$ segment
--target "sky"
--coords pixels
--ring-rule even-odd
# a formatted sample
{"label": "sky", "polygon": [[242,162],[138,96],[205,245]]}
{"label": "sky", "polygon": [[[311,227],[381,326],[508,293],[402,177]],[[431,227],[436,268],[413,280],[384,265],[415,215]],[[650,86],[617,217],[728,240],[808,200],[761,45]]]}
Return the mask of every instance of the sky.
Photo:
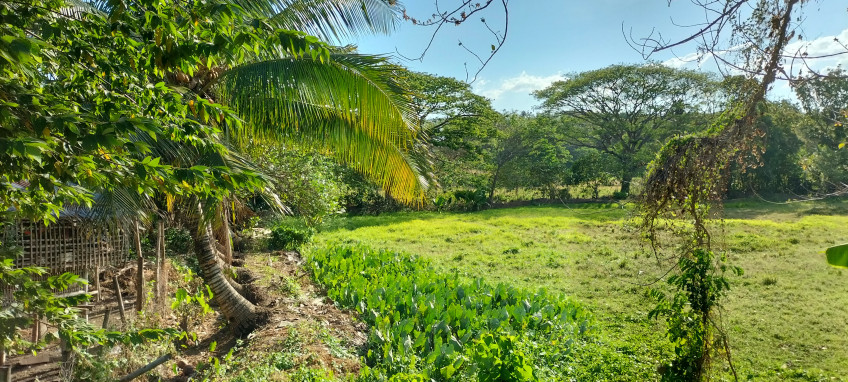
{"label": "sky", "polygon": [[[658,33],[670,40],[686,36],[694,30],[682,26],[704,22],[704,11],[687,1],[644,0],[511,0],[508,7],[509,21],[505,44],[471,85],[475,92],[491,99],[496,110],[505,111],[531,111],[539,103],[530,93],[565,78],[568,74],[597,69],[616,64],[645,63],[643,56],[629,45],[625,34],[639,38]],[[362,53],[393,55],[396,61],[414,70],[467,81],[466,64],[471,78],[479,65],[476,58],[457,44],[462,41],[464,46],[487,55],[494,38],[476,16],[460,26],[446,26],[437,34],[432,46],[421,60],[409,60],[405,58],[421,56],[434,30],[401,22],[397,30],[389,35],[359,37],[354,42]],[[841,0],[810,0],[805,6],[801,23],[803,40],[793,42],[792,49],[806,47],[811,55],[838,51],[842,48],[833,41],[835,37],[848,44],[848,2]],[[696,45],[692,44],[654,55],[650,59],[675,67],[706,70],[715,70],[709,59],[699,64],[695,53]],[[436,9],[435,0],[408,0],[402,4],[410,16],[425,20]],[[496,0],[482,15],[493,30],[503,32],[503,11]],[[848,54],[816,62],[817,69],[834,67],[839,64],[848,68]],[[791,98],[791,91],[786,83],[779,83],[772,89],[771,98]],[[442,0],[437,3],[445,9],[452,4],[459,4],[458,0]]]}

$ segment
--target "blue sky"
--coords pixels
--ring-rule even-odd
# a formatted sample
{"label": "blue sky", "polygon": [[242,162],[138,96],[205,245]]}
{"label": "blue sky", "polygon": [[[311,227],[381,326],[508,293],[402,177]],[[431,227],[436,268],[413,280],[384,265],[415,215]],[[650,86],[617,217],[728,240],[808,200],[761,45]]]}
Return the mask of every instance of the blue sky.
{"label": "blue sky", "polygon": [[[684,0],[671,1],[671,7],[666,0],[513,0],[509,4],[509,28],[506,43],[473,84],[474,91],[491,99],[497,110],[530,110],[538,102],[528,94],[572,73],[596,69],[615,64],[644,62],[642,56],[628,45],[622,29],[636,37],[645,37],[653,30],[670,39],[686,35],[690,30],[676,26],[704,21],[703,11]],[[446,26],[440,31],[433,45],[422,61],[409,61],[398,57],[398,62],[414,70],[466,79],[465,62],[473,73],[479,65],[474,57],[457,45],[460,40],[468,47],[484,53],[493,42],[491,35],[479,19],[475,18],[460,26]],[[848,3],[841,0],[811,0],[805,6],[803,29],[804,43],[811,43],[810,54],[838,49],[832,39],[838,36],[843,43],[848,43]],[[355,42],[363,53],[403,55],[409,57],[420,56],[433,31],[404,22],[392,35],[359,37]],[[695,45],[687,45],[651,58],[675,66],[698,68],[698,62],[694,55]],[[425,18],[435,10],[434,0],[408,0],[403,3],[411,17]],[[502,12],[494,2],[484,16],[495,31],[503,31]],[[848,54],[817,63],[818,67],[848,66]],[[777,84],[772,92],[774,98],[788,97],[790,92],[785,84]],[[438,3],[444,7],[459,2],[442,0]],[[708,62],[702,67],[708,71],[711,66]]]}

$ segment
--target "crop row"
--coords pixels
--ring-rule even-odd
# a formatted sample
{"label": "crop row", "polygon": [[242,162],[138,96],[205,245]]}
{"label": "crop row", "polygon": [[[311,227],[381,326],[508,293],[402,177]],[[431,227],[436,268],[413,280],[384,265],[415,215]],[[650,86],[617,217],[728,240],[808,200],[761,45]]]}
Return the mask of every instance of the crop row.
{"label": "crop row", "polygon": [[531,292],[503,284],[491,285],[479,280],[463,281],[456,275],[439,274],[424,260],[412,255],[373,249],[360,245],[334,245],[312,250],[309,257],[309,266],[316,280],[326,288],[329,297],[342,307],[356,310],[370,329],[366,362],[371,367],[378,368],[387,376],[414,376],[407,380],[462,380],[471,376],[477,380],[534,380],[538,378],[532,363],[543,357],[526,344],[557,343],[557,352],[567,352],[569,345],[591,330],[589,314],[578,304],[563,296],[542,290]]}

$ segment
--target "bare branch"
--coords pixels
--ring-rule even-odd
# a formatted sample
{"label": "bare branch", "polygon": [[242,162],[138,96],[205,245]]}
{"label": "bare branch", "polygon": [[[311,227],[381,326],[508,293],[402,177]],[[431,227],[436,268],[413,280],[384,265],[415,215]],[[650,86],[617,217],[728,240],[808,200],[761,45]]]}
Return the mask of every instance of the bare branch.
{"label": "bare branch", "polygon": [[[422,20],[408,15],[406,10],[403,10],[403,19],[417,26],[433,29],[427,44],[418,56],[408,56],[401,53],[396,49],[396,54],[403,59],[413,61],[422,61],[433,46],[437,37],[445,25],[461,25],[472,19],[477,14],[483,12],[496,3],[496,0],[487,0],[483,2],[471,0],[463,0],[456,6],[450,8],[446,11],[442,11],[439,0],[434,0],[435,13],[429,18]],[[465,63],[466,73],[466,82],[471,83],[475,82],[480,74],[504,44],[507,38],[509,19],[509,10],[508,6],[509,0],[501,0],[497,2],[501,5],[504,19],[503,32],[498,32],[487,22],[485,17],[481,17],[480,20],[488,31],[492,34],[494,42],[487,54],[475,52],[460,40],[459,45],[476,59],[481,64],[472,74],[468,70],[467,62]]]}

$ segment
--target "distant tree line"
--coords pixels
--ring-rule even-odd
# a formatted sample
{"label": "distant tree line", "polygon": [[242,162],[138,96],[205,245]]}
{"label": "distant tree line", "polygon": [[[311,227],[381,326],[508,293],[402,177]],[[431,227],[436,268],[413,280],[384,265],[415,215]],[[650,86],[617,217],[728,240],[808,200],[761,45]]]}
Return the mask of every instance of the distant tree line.
{"label": "distant tree line", "polygon": [[[474,210],[514,200],[542,199],[555,202],[582,199],[625,198],[637,191],[648,164],[671,137],[709,133],[713,123],[736,101],[747,81],[739,76],[720,80],[711,74],[670,68],[658,64],[618,65],[571,75],[533,94],[541,102],[537,112],[496,112],[488,99],[473,93],[469,85],[453,78],[410,72],[407,84],[415,94],[413,106],[428,145],[416,151],[430,166],[429,176],[437,187],[430,188],[426,204],[417,208]],[[761,104],[763,114],[758,123],[760,137],[750,152],[738,154],[747,157],[745,166],[733,164],[726,169],[729,173],[726,197],[754,196],[791,198],[828,194],[842,189],[848,180],[848,148],[844,148],[848,82],[840,69],[828,76],[804,78],[792,85],[799,102],[771,101]],[[333,177],[343,184],[338,211],[369,214],[406,208],[353,172]]]}

